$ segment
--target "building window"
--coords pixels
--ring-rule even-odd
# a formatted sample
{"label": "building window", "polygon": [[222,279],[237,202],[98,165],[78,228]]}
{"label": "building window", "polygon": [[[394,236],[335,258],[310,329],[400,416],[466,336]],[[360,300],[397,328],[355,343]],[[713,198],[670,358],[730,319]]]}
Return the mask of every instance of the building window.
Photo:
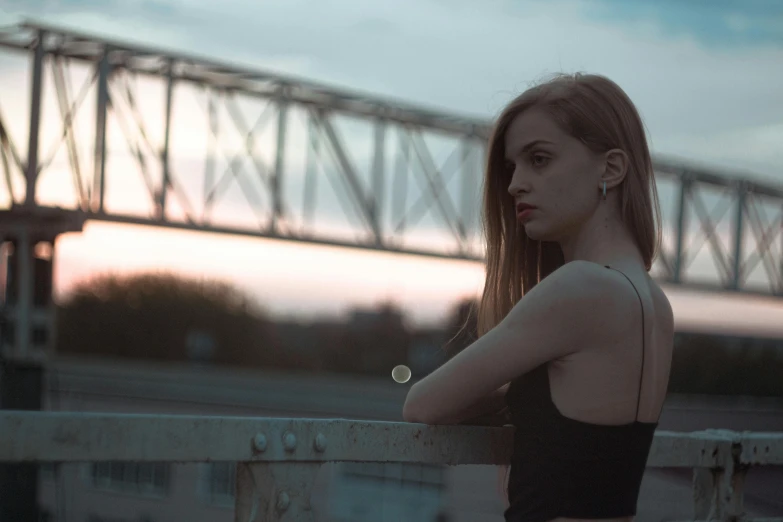
{"label": "building window", "polygon": [[169,478],[169,466],[164,463],[122,462],[100,462],[92,465],[91,472],[93,485],[98,488],[107,489],[145,495],[163,496],[167,493]]}
{"label": "building window", "polygon": [[209,503],[221,505],[234,505],[236,482],[236,464],[233,462],[214,462],[207,465],[205,491]]}

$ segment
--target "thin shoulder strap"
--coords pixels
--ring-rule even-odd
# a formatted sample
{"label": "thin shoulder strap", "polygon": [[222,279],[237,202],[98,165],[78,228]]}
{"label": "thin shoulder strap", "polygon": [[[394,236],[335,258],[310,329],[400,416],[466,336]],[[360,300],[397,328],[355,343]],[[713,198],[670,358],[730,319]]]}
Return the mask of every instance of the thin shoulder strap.
{"label": "thin shoulder strap", "polygon": [[606,265],[605,267],[621,274],[628,280],[636,293],[640,303],[642,318],[642,356],[641,367],[637,400],[636,412],[634,421],[638,419],[638,415],[642,391],[642,384],[644,376],[645,350],[645,335],[644,312],[643,303],[640,295],[636,287],[629,277],[624,272]]}

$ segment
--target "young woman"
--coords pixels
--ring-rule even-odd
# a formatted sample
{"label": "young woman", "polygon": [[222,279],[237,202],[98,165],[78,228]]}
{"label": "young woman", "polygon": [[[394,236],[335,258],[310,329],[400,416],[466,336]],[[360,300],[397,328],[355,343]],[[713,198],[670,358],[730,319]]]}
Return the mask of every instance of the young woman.
{"label": "young woman", "polygon": [[667,297],[649,275],[659,240],[659,208],[650,155],[641,118],[628,96],[612,81],[599,75],[560,75],[521,94],[502,111],[489,142],[483,205],[487,252],[486,281],[478,311],[479,339],[411,388],[402,413],[407,422],[452,425],[506,406],[516,431],[507,492],[509,505],[504,514],[507,521],[547,522],[553,520],[631,520],[635,514],[642,477],[668,385],[673,343],[673,317]]}

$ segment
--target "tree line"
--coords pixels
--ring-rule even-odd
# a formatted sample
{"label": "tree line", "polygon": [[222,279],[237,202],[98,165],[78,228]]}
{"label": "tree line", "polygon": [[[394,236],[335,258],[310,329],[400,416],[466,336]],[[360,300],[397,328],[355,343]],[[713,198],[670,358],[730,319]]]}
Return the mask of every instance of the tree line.
{"label": "tree line", "polygon": [[[272,319],[266,310],[240,289],[220,281],[188,279],[170,274],[143,274],[131,276],[100,276],[79,285],[57,305],[57,350],[61,353],[173,362],[260,367],[293,372],[323,372],[387,376],[393,367],[411,360],[417,347],[428,354],[431,370],[469,345],[476,339],[475,301],[466,300],[456,305],[447,323],[441,329],[415,330],[406,325],[402,311],[389,303],[369,311],[357,311],[344,321],[326,320],[304,322]],[[670,385],[670,392],[728,395],[783,396],[783,341],[733,337],[680,332],[676,338]]]}
{"label": "tree line", "polygon": [[263,367],[288,371],[387,374],[392,366],[404,362],[411,335],[402,323],[402,315],[390,306],[382,307],[363,322],[360,316],[350,327],[335,321],[315,321],[301,324],[295,321],[276,321],[248,295],[235,287],[220,281],[187,279],[164,272],[123,277],[112,275],[100,276],[78,285],[57,306],[57,349],[59,353],[172,362],[184,361],[223,365]]}

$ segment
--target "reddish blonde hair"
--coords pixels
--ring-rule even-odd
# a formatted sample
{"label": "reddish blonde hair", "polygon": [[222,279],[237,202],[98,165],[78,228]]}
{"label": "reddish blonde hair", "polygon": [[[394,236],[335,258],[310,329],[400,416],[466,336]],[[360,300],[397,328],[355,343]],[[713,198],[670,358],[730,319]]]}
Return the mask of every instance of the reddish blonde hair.
{"label": "reddish blonde hair", "polygon": [[[505,134],[511,123],[519,114],[533,107],[542,108],[570,135],[580,140],[596,154],[616,148],[626,151],[629,161],[628,173],[619,188],[619,201],[621,217],[637,244],[649,272],[660,245],[660,210],[652,163],[642,119],[632,101],[618,85],[604,76],[578,73],[572,75],[560,74],[527,90],[509,103],[498,117],[489,140],[483,194],[483,225],[486,242],[486,274],[483,294],[478,306],[477,333],[480,337],[498,324],[526,292],[564,263],[563,253],[557,243],[532,240],[527,236],[523,227],[517,226],[515,204],[507,192],[512,175],[505,168]],[[507,478],[508,466],[500,466],[500,478]],[[503,496],[508,485],[501,484]]]}

